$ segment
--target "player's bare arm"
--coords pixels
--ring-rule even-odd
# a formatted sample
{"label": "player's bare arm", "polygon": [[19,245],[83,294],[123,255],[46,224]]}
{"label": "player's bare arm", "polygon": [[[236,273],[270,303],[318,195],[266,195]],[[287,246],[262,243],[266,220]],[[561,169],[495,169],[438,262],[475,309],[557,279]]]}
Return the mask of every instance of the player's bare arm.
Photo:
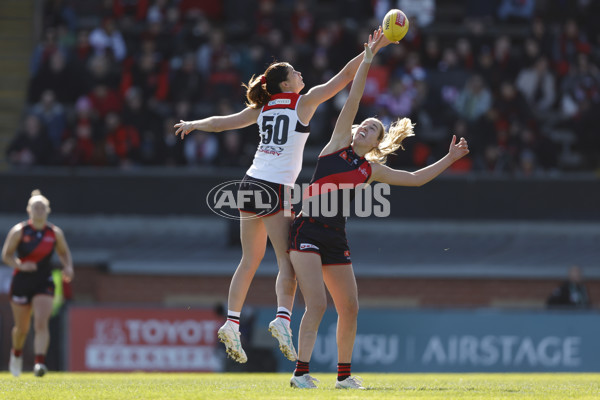
{"label": "player's bare arm", "polygon": [[255,123],[260,113],[260,109],[257,109],[248,107],[238,113],[225,116],[214,116],[200,120],[188,121],[181,121],[173,126],[177,129],[175,133],[176,135],[180,135],[182,139],[188,134],[194,130],[198,130],[208,132],[221,132],[227,130],[238,129],[243,128]]}
{"label": "player's bare arm", "polygon": [[453,135],[448,154],[435,163],[416,171],[412,172],[400,170],[396,170],[381,164],[371,163],[372,171],[370,182],[376,181],[398,186],[421,186],[432,180],[453,164],[456,161],[469,153],[468,142],[463,138],[456,144],[456,135]]}

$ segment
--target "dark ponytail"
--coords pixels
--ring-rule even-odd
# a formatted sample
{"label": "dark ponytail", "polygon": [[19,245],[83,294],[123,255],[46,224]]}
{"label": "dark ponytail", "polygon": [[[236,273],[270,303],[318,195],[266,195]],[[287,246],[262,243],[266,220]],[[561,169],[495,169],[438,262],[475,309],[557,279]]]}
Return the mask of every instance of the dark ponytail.
{"label": "dark ponytail", "polygon": [[268,103],[271,96],[282,92],[280,87],[280,83],[287,80],[290,68],[291,68],[290,64],[283,62],[275,62],[269,66],[262,76],[252,76],[248,85],[244,84],[242,85],[247,89],[246,96],[247,100],[246,104],[248,107],[256,109],[262,107]]}

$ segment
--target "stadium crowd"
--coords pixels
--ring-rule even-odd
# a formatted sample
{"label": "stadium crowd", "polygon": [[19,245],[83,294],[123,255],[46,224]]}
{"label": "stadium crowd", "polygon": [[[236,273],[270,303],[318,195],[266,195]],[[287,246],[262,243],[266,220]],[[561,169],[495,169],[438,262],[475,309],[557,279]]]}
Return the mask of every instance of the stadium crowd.
{"label": "stadium crowd", "polygon": [[[600,110],[600,1],[503,0],[488,1],[462,0],[441,1],[277,0],[44,0],[42,35],[31,57],[31,76],[22,126],[9,146],[7,156],[12,166],[47,165],[74,166],[249,166],[257,144],[255,127],[218,134],[198,132],[182,141],[174,135],[174,123],[241,110],[245,94],[241,84],[260,72],[273,60],[288,61],[301,71],[307,88],[323,82],[363,49],[362,44],[390,8],[404,9],[410,21],[409,32],[399,45],[385,48],[371,69],[358,119],[374,114],[387,123],[399,116],[407,116],[417,123],[416,139],[407,144],[407,150],[390,159],[391,166],[420,168],[445,153],[450,134],[467,137],[472,151],[469,157],[453,166],[456,170],[526,175],[568,170],[591,170],[600,168],[600,137],[595,122]],[[320,107],[312,121],[310,143],[322,147],[348,94],[344,91]]]}

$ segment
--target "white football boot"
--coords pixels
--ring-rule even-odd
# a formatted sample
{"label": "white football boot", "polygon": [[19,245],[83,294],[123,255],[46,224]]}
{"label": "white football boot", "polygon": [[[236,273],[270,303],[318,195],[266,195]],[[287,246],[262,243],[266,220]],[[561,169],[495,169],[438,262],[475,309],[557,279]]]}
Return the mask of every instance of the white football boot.
{"label": "white football boot", "polygon": [[247,363],[247,357],[245,352],[242,347],[240,337],[240,332],[238,331],[232,326],[233,322],[226,321],[224,325],[218,330],[218,338],[226,347],[227,354],[235,361],[241,363]]}
{"label": "white football boot", "polygon": [[319,380],[307,374],[300,376],[292,376],[290,382],[290,386],[294,388],[307,389],[316,389],[317,387],[314,382],[319,382]]}
{"label": "white football boot", "polygon": [[291,361],[296,361],[298,356],[294,347],[292,336],[292,332],[289,326],[284,323],[281,318],[276,318],[269,323],[269,330],[274,338],[278,340],[280,349],[287,359]]}
{"label": "white football boot", "polygon": [[366,388],[362,386],[362,379],[359,377],[353,376],[351,376],[341,381],[336,380],[335,387],[337,389],[360,389],[364,390]]}
{"label": "white football boot", "polygon": [[18,357],[14,356],[14,355],[11,351],[9,365],[9,369],[13,376],[18,377],[21,375],[22,370],[22,366],[23,360],[22,356]]}

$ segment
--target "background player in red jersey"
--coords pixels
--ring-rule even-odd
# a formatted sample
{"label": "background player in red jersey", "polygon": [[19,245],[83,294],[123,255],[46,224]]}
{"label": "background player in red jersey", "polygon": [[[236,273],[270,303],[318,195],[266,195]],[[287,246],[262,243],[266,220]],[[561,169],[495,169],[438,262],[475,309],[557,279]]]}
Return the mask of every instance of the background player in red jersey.
{"label": "background player in red jersey", "polygon": [[29,220],[17,224],[9,231],[2,250],[2,261],[14,269],[13,277],[10,290],[11,306],[15,325],[12,330],[12,347],[9,368],[13,376],[20,376],[22,369],[22,350],[30,327],[32,313],[34,318],[34,350],[35,358],[34,375],[40,377],[46,373],[45,358],[50,339],[48,325],[53,306],[54,284],[52,277],[51,260],[55,249],[63,268],[63,277],[69,283],[74,276],[71,254],[62,230],[47,221],[50,208],[48,199],[38,190],[34,190],[28,202],[27,209]]}
{"label": "background player in red jersey", "polygon": [[[351,375],[351,361],[357,326],[358,302],[358,292],[346,238],[345,219],[339,206],[335,215],[325,216],[321,213],[303,209],[293,223],[290,233],[290,257],[307,307],[300,326],[297,365],[290,383],[293,388],[316,388],[315,381],[309,374],[309,363],[315,343],[319,325],[327,306],[326,287],[331,295],[338,315],[337,332],[338,362],[338,377],[334,387],[345,389],[364,389],[360,380]],[[337,192],[349,185],[352,189],[350,198],[354,197],[356,188],[363,184],[375,181],[402,186],[420,186],[430,181],[459,159],[469,152],[467,143],[462,137],[458,143],[453,135],[448,154],[434,164],[413,172],[392,169],[384,165],[387,156],[402,146],[402,141],[413,134],[413,125],[407,117],[392,124],[387,133],[383,124],[377,118],[368,118],[357,126],[353,125],[365,85],[367,75],[373,56],[370,45],[365,44],[364,58],[357,72],[348,98],[337,120],[331,139],[321,152],[310,186],[304,196],[329,196],[333,185]],[[326,198],[322,198],[315,204],[327,204]],[[328,184],[329,188],[318,189],[324,184]],[[341,194],[337,194],[337,200],[345,198]]]}

